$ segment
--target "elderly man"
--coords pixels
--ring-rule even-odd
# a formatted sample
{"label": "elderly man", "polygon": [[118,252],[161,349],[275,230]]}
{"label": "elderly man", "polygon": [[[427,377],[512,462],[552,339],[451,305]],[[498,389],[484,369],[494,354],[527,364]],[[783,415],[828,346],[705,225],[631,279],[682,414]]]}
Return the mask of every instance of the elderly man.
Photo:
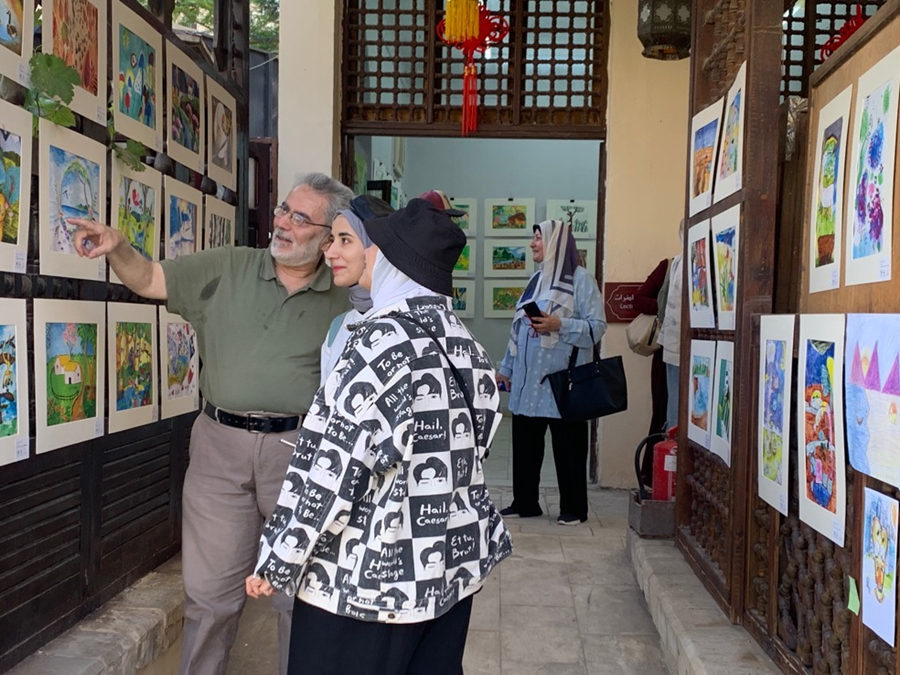
{"label": "elderly man", "polygon": [[[189,320],[196,331],[203,367],[199,382],[206,404],[193,425],[190,447],[190,464],[184,481],[182,550],[185,593],[185,620],[180,672],[195,675],[224,673],[245,598],[244,579],[253,569],[262,524],[273,512],[290,459],[298,427],[319,385],[319,349],[332,318],[349,307],[345,290],[334,287],[321,253],[330,235],[330,224],[337,211],[348,208],[353,192],[328,176],[313,173],[303,178],[276,210],[270,248],[223,247],[156,263],[145,260],[117,230],[91,221],[72,219],[78,227],[74,243],[79,254],[91,258],[103,255],[129,289],[146,298],[165,300],[167,308]],[[281,672],[285,672],[290,632],[291,599],[283,596],[276,603],[280,612]]]}

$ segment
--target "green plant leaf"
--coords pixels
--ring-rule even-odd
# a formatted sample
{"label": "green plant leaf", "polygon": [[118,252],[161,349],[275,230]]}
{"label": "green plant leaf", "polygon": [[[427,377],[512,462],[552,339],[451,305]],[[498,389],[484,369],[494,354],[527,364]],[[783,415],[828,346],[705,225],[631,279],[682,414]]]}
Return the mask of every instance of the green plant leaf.
{"label": "green plant leaf", "polygon": [[147,151],[145,147],[142,143],[128,138],[124,143],[113,143],[111,147],[117,158],[133,170],[140,172],[146,168],[142,160]]}
{"label": "green plant leaf", "polygon": [[74,113],[67,107],[56,102],[54,105],[44,110],[44,117],[55,124],[61,126],[70,128],[75,126],[76,121]]}
{"label": "green plant leaf", "polygon": [[31,88],[39,93],[51,98],[57,98],[65,104],[69,104],[74,96],[74,86],[81,83],[81,78],[77,71],[60,58],[52,54],[36,53],[30,58],[31,78]]}

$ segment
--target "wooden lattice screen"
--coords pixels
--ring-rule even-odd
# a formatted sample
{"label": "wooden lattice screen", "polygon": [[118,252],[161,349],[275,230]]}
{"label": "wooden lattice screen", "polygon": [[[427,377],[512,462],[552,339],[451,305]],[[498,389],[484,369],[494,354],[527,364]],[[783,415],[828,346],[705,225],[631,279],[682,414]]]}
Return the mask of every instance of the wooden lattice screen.
{"label": "wooden lattice screen", "polygon": [[[510,24],[509,36],[478,59],[480,104],[479,135],[529,136],[583,138],[604,138],[605,132],[607,75],[608,7],[607,0],[529,0],[525,2],[494,0],[486,3],[489,10],[504,17]],[[457,135],[459,131],[463,67],[461,53],[439,42],[434,29],[443,15],[443,0],[413,0],[405,4],[394,0],[345,0],[343,35],[343,130],[350,134],[385,133]]]}

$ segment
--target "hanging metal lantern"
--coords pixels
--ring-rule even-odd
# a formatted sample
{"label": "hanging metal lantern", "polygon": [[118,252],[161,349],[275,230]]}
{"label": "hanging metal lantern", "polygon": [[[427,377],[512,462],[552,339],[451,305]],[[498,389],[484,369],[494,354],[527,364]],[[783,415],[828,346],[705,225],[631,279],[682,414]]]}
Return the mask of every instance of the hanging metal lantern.
{"label": "hanging metal lantern", "polygon": [[691,36],[691,5],[689,0],[638,0],[638,36],[644,48],[642,53],[645,57],[664,60],[681,59],[690,56]]}

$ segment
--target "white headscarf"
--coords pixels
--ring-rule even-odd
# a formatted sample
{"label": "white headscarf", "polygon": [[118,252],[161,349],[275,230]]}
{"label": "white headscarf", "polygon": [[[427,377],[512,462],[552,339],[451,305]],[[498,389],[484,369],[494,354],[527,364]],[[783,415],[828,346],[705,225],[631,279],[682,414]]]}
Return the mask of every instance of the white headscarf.
{"label": "white headscarf", "polygon": [[371,291],[372,309],[367,314],[380,311],[410,298],[424,296],[434,296],[439,294],[413,280],[397,268],[378,250],[376,256],[372,277]]}

